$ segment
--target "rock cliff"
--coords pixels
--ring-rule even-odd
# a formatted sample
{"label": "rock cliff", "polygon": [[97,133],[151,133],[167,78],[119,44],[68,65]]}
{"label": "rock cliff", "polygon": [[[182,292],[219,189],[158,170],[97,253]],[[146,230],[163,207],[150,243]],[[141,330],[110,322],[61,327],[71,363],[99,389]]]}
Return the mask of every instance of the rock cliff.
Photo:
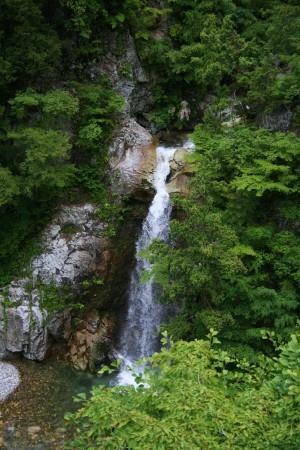
{"label": "rock cliff", "polygon": [[[134,260],[134,248],[136,223],[128,224],[113,241],[106,236],[107,224],[100,220],[97,211],[102,206],[90,203],[63,205],[44,232],[40,254],[34,258],[25,275],[14,281],[0,293],[0,358],[8,358],[17,353],[31,360],[43,360],[50,348],[65,347],[68,357],[76,368],[96,370],[100,364],[113,358],[113,343],[118,327],[118,313],[125,301],[130,268]],[[151,134],[137,122],[136,118],[151,107],[152,98],[149,75],[140,64],[132,37],[127,33],[125,37],[126,51],[120,56],[116,56],[114,49],[117,34],[111,33],[111,51],[94,67],[90,69],[91,78],[105,75],[110,79],[114,87],[125,99],[125,107],[121,123],[109,150],[110,163],[111,187],[119,200],[125,195],[135,200],[149,201],[152,195],[152,178],[156,163],[156,153]],[[180,148],[174,156],[171,179],[169,185],[169,192],[185,192],[187,181],[190,175],[183,162],[184,155]],[[79,314],[72,305],[84,302],[84,312]],[[68,300],[64,306],[63,299],[67,290]],[[141,216],[136,220],[132,217],[133,222],[140,222]]]}
{"label": "rock cliff", "polygon": [[[69,309],[55,315],[52,320],[43,305],[43,285],[48,286],[53,283],[57,288],[67,285],[71,287],[72,296],[76,297],[81,281],[95,272],[97,261],[107,245],[107,239],[102,235],[106,225],[96,218],[96,206],[91,204],[71,205],[63,206],[44,233],[43,238],[43,252],[32,261],[30,275],[11,283],[8,288],[0,297],[0,357],[8,357],[14,353],[20,353],[28,359],[43,360],[47,352],[50,334],[57,339],[61,338],[68,339],[71,332],[70,325],[71,318]],[[61,295],[58,289],[56,294]]]}

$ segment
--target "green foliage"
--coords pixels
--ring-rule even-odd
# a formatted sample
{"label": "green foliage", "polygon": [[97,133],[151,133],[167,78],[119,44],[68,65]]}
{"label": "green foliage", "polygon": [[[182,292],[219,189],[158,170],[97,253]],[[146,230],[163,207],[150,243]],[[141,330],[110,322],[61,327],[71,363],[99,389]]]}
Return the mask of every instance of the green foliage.
{"label": "green foliage", "polygon": [[24,152],[25,156],[24,161],[19,164],[19,169],[21,176],[25,178],[24,194],[30,196],[42,189],[62,189],[70,184],[74,170],[73,166],[66,162],[71,145],[67,136],[62,133],[51,130],[43,130],[35,128],[25,128],[27,129],[9,133],[8,138],[14,139],[14,145],[17,149],[18,153]]}
{"label": "green foliage", "polygon": [[[26,91],[17,93],[15,97],[9,101],[11,108],[11,115],[19,120],[26,119],[33,114],[37,116],[36,120],[47,126],[53,126],[52,120],[59,117],[60,121],[77,113],[79,108],[79,103],[78,99],[65,90],[57,89],[49,91],[43,94],[38,93],[32,89],[27,89]],[[43,117],[46,117],[46,121],[43,121]]]}
{"label": "green foliage", "polygon": [[15,176],[10,178],[18,188],[13,190],[20,195],[38,196],[42,199],[46,189],[48,198],[58,193],[72,182],[74,167],[69,163],[70,151],[72,147],[69,134],[64,129],[68,123],[68,118],[78,112],[78,100],[67,91],[59,90],[53,90],[41,95],[32,89],[28,89],[24,92],[17,93],[15,97],[9,101],[11,108],[11,116],[21,124],[13,127],[10,123],[6,124],[7,131],[2,140],[3,144],[8,146],[10,152],[14,159],[13,164],[4,154],[3,163],[8,164]]}
{"label": "green foliage", "polygon": [[19,195],[20,192],[17,181],[8,168],[4,168],[0,167],[0,207],[6,204],[8,204],[12,202],[15,197]]}
{"label": "green foliage", "polygon": [[0,228],[1,232],[0,249],[0,285],[6,285],[16,276],[27,275],[24,271],[29,265],[30,259],[40,251],[39,240],[39,236],[42,230],[53,215],[55,204],[50,202],[40,202],[39,199],[34,199],[26,197],[21,197],[12,205],[7,205],[2,208],[0,218]]}
{"label": "green foliage", "polygon": [[[262,35],[251,36],[254,40],[252,46],[248,48],[248,52],[244,55],[243,64],[243,70],[238,77],[238,83],[243,85],[248,89],[247,98],[254,106],[264,103],[265,108],[269,110],[282,104],[294,107],[299,97],[299,83],[300,79],[299,64],[299,41],[297,38],[300,11],[299,6],[274,2],[274,7],[268,10],[266,14],[268,19]],[[263,42],[263,53],[260,48]]]}
{"label": "green foliage", "polygon": [[24,86],[24,83],[33,82],[39,77],[50,80],[57,74],[57,70],[60,64],[61,50],[61,43],[56,33],[47,22],[43,16],[42,7],[44,2],[35,2],[32,0],[21,0],[7,1],[1,0],[0,38],[1,46],[0,71],[1,75],[0,80],[0,98],[6,98],[10,93],[13,86],[20,88]]}
{"label": "green foliage", "polygon": [[80,227],[78,225],[72,224],[68,224],[61,227],[61,233],[64,234],[74,234],[79,231]]}
{"label": "green foliage", "polygon": [[202,92],[206,91],[210,88],[218,88],[225,76],[232,76],[238,64],[238,57],[243,51],[244,43],[235,30],[235,26],[230,16],[226,16],[220,21],[215,15],[209,14],[205,18],[202,28],[199,34],[199,42],[190,43],[189,45],[182,45],[179,50],[174,50],[170,52],[168,56],[171,62],[172,72],[176,74],[181,74],[187,82],[193,82],[200,85]]}
{"label": "green foliage", "polygon": [[125,62],[121,68],[120,73],[122,76],[130,80],[134,79],[133,78],[132,65],[130,63],[126,62]]}
{"label": "green foliage", "polygon": [[[256,131],[244,125],[221,129],[219,133],[199,125],[194,134],[196,151],[191,158],[196,165],[190,194],[187,198],[178,197],[175,202],[182,212],[184,220],[172,220],[171,225],[172,245],[154,241],[143,254],[154,264],[145,278],[152,276],[163,288],[162,301],[179,303],[182,309],[180,316],[166,326],[169,331],[176,328],[175,336],[187,339],[202,337],[208,328],[217,327],[220,331],[223,343],[231,352],[253,354],[250,347],[256,348],[261,346],[259,329],[264,326],[287,337],[296,322],[299,310],[299,267],[300,243],[298,231],[299,217],[296,213],[299,208],[299,163],[300,153],[299,140],[294,134],[274,133],[261,129]],[[290,204],[296,206],[291,215]]]}
{"label": "green foliage", "polygon": [[[299,7],[296,2],[227,0],[223,2],[176,0],[155,3],[144,0],[61,0],[53,4],[45,0],[3,0],[1,4],[0,34],[1,52],[0,111],[1,115],[0,132],[0,276],[5,280],[11,278],[28,258],[33,236],[40,231],[61,199],[86,197],[100,204],[100,217],[108,223],[107,233],[113,237],[126,209],[126,205],[117,205],[107,192],[108,179],[106,175],[109,144],[120,118],[124,102],[113,90],[108,81],[95,75],[100,56],[107,53],[107,40],[113,35],[113,53],[119,56],[125,52],[126,32],[134,37],[139,56],[146,69],[155,74],[153,88],[155,108],[145,114],[148,120],[156,122],[159,128],[191,129],[204,115],[206,126],[198,129],[194,137],[198,148],[195,158],[197,167],[190,197],[176,200],[178,207],[187,218],[186,222],[172,221],[173,247],[154,242],[146,254],[154,262],[161,261],[152,270],[157,282],[163,286],[164,301],[180,303],[182,312],[169,326],[177,339],[202,336],[212,326],[220,329],[223,343],[234,352],[249,353],[259,345],[259,328],[263,325],[286,336],[294,325],[299,308],[299,148],[298,139],[290,134],[272,134],[264,130],[255,131],[248,127],[235,127],[225,130],[220,126],[229,107],[246,120],[255,118],[260,112],[287,109],[294,113],[294,125],[297,125],[297,105],[299,98]],[[125,61],[119,70],[122,76],[131,79],[134,69]]]}
{"label": "green foliage", "polygon": [[71,18],[68,26],[77,31],[82,38],[87,39],[91,37],[96,25],[97,21],[100,21],[112,29],[124,30],[126,27],[130,27],[135,36],[139,39],[148,40],[150,35],[149,30],[156,27],[161,18],[165,16],[170,10],[169,8],[164,8],[160,5],[157,7],[150,6],[146,0],[127,0],[123,1],[113,0],[104,0],[100,1],[92,0],[82,0],[79,2],[76,0],[60,0],[61,5],[71,12]]}
{"label": "green foliage", "polygon": [[74,184],[75,167],[70,162],[72,143],[70,134],[67,130],[70,126],[70,120],[78,111],[78,99],[71,95],[68,91],[59,89],[48,91],[43,94],[31,89],[17,93],[9,102],[9,114],[6,115],[0,140],[0,174],[2,181],[0,191],[1,218],[0,223],[1,242],[0,247],[0,276],[4,283],[8,282],[33,255],[35,246],[32,240],[49,219],[49,214],[53,212],[58,198],[62,196],[66,188]]}
{"label": "green foliage", "polygon": [[82,309],[83,305],[78,302],[73,302],[71,301],[74,295],[71,291],[70,286],[66,286],[58,287],[54,283],[48,284],[41,282],[41,280],[37,280],[35,286],[29,284],[26,289],[30,292],[33,288],[37,288],[39,292],[39,303],[41,308],[47,311],[47,320],[50,321],[56,313],[64,310],[68,307],[69,308]]}
{"label": "green foliage", "polygon": [[111,137],[119,118],[120,113],[123,109],[124,103],[124,99],[112,91],[110,84],[106,79],[101,79],[98,84],[88,85],[73,82],[72,85],[75,90],[81,104],[80,113],[78,118],[79,124],[79,131],[77,144],[82,148],[91,152],[99,151],[105,147]]}
{"label": "green foliage", "polygon": [[155,103],[157,108],[150,117],[161,127],[183,128],[178,116],[181,101],[187,101],[191,109],[190,120],[184,124],[185,129],[196,118],[201,119],[204,98],[210,93],[218,104],[220,97],[226,98],[237,95],[248,108],[245,112],[250,118],[264,110],[269,112],[284,106],[296,111],[299,94],[300,77],[299,68],[299,40],[296,35],[299,25],[299,7],[288,2],[273,1],[253,3],[236,1],[216,2],[199,2],[175,1],[169,0],[170,9],[165,11],[169,25],[167,34],[165,27],[165,18],[161,18],[157,25],[159,37],[148,32],[146,46],[144,41],[137,42],[140,56],[158,75],[155,87]]}
{"label": "green foliage", "polygon": [[131,207],[126,205],[127,196],[124,196],[117,201],[113,196],[106,194],[106,197],[103,197],[99,208],[97,212],[98,216],[101,220],[107,224],[107,228],[104,232],[107,236],[111,237],[115,236],[120,225],[124,220],[126,213],[131,212]]}
{"label": "green foliage", "polygon": [[[252,448],[265,450],[278,449],[296,450],[300,443],[299,388],[300,377],[299,366],[300,345],[298,335],[293,335],[289,343],[281,347],[278,357],[272,360],[262,357],[259,366],[253,366],[246,360],[239,361],[223,351],[214,348],[218,341],[215,330],[210,330],[209,341],[177,342],[168,350],[164,349],[147,360],[148,364],[144,374],[135,377],[139,387],[127,386],[116,386],[112,388],[98,387],[93,389],[91,399],[80,396],[75,400],[82,402],[82,407],[75,414],[66,414],[66,420],[76,428],[76,438],[67,448],[111,449],[128,448],[150,449],[164,449],[185,448],[194,449],[205,448],[209,449]],[[164,341],[168,344],[166,335]]]}
{"label": "green foliage", "polygon": [[[81,184],[89,192],[94,201],[101,201],[106,194],[104,182],[107,165],[107,146],[119,118],[119,113],[123,106],[123,100],[110,89],[109,82],[102,80],[96,85],[85,85],[78,83],[72,87],[73,93],[64,89],[54,89],[41,93],[31,88],[16,94],[9,102],[9,114],[4,122],[2,135],[0,137],[0,176],[3,181],[0,190],[0,203],[3,219],[0,223],[2,241],[0,245],[0,266],[5,261],[0,275],[6,283],[19,268],[19,259],[15,255],[21,253],[27,239],[30,240],[42,227],[49,216],[49,201],[53,210],[59,198],[65,195],[66,189]],[[32,245],[28,242],[28,249]]]}
{"label": "green foliage", "polygon": [[102,2],[95,0],[80,0],[82,1],[74,0],[60,0],[60,4],[68,9],[72,12],[72,17],[71,17],[69,26],[71,25],[80,35],[82,37],[86,39],[90,37],[91,31],[90,24],[100,10],[102,6]]}

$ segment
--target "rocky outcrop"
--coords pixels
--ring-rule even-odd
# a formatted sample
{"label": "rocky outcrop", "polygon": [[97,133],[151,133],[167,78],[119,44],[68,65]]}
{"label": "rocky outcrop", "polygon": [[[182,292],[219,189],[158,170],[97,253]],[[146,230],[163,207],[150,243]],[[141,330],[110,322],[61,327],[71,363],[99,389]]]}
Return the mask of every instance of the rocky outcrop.
{"label": "rocky outcrop", "polygon": [[[149,73],[143,68],[137,55],[134,40],[128,32],[123,36],[113,32],[108,37],[109,41],[108,44],[110,51],[103,57],[98,65],[93,67],[92,74],[94,78],[100,75],[105,76],[111,81],[115,89],[125,100],[125,107],[123,113],[124,116],[129,117],[136,116],[144,113],[149,110],[153,102],[153,96],[151,90]],[[122,45],[125,49],[120,56],[119,52]],[[125,41],[120,43],[120,39]]]}
{"label": "rocky outcrop", "polygon": [[111,171],[113,175],[113,190],[118,192],[121,195],[135,195],[135,197],[144,197],[146,192],[152,190],[152,176],[156,166],[156,154],[155,150],[156,146],[152,142],[152,136],[146,129],[142,127],[133,119],[129,119],[120,130],[110,149],[110,161]]}
{"label": "rocky outcrop", "polygon": [[107,240],[103,236],[103,232],[107,226],[99,220],[96,215],[97,207],[91,204],[86,204],[80,206],[72,205],[63,207],[44,234],[44,241],[47,250],[40,255],[32,262],[33,276],[34,281],[38,278],[47,284],[54,280],[56,285],[75,285],[84,278],[94,273],[96,266],[97,257],[105,246]]}
{"label": "rocky outcrop", "polygon": [[169,194],[175,193],[179,193],[184,195],[188,193],[189,190],[188,183],[193,175],[194,177],[194,169],[193,171],[194,164],[186,161],[188,155],[190,155],[193,150],[193,146],[191,143],[188,148],[179,148],[174,154],[173,158],[170,162],[170,166],[171,170],[167,187]]}
{"label": "rocky outcrop", "polygon": [[[48,328],[44,326],[48,314],[39,307],[38,300],[33,305],[28,300],[22,299],[21,288],[19,299],[14,307],[11,302],[9,307],[2,303],[0,317],[0,357],[8,357],[18,353],[29,359],[38,360],[43,360],[46,353],[49,334]],[[27,296],[25,292],[24,299]]]}
{"label": "rocky outcrop", "polygon": [[269,113],[262,114],[258,115],[256,121],[259,128],[261,127],[266,128],[272,131],[287,131],[290,126],[292,121],[293,115],[292,111],[289,110],[284,107],[281,107]]}
{"label": "rocky outcrop", "polygon": [[63,207],[45,231],[43,238],[44,251],[32,262],[31,275],[11,283],[6,291],[1,294],[0,301],[0,357],[7,357],[18,352],[29,359],[38,360],[43,360],[48,348],[49,336],[59,339],[68,339],[71,333],[70,324],[70,310],[67,309],[51,318],[43,306],[44,299],[43,286],[48,286],[52,284],[57,287],[56,295],[60,295],[59,287],[67,285],[72,286],[71,292],[76,296],[76,289],[81,281],[95,272],[97,261],[108,243],[102,232],[105,226],[96,216],[96,205],[86,204],[81,206],[73,205]]}
{"label": "rocky outcrop", "polygon": [[82,370],[90,369],[92,371],[99,370],[101,364],[110,362],[114,359],[113,346],[116,322],[112,318],[112,314],[107,312],[101,312],[92,308],[76,326],[76,330],[73,334],[70,340],[70,358],[75,368]]}
{"label": "rocky outcrop", "polygon": [[[107,226],[97,216],[97,205],[86,204],[82,205],[64,205],[44,232],[41,254],[32,261],[30,275],[11,283],[0,297],[0,358],[8,358],[18,354],[32,360],[44,360],[50,347],[52,354],[69,359],[77,369],[97,370],[99,366],[113,358],[113,346],[119,317],[118,313],[126,301],[126,294],[131,266],[134,259],[134,244],[136,237],[135,231],[140,224],[142,211],[138,208],[137,213],[133,211],[126,228],[119,230],[117,238],[113,241],[106,237],[104,232]],[[67,288],[71,303],[77,303],[80,294],[80,303],[84,304],[83,312],[79,313],[70,308],[65,308],[61,312],[49,313],[44,307],[45,296],[50,295],[51,304],[56,301],[55,296],[64,295]]]}
{"label": "rocky outcrop", "polygon": [[[130,264],[134,255],[134,230],[136,225],[127,223],[126,229],[118,235],[119,243],[114,247],[105,234],[106,225],[97,217],[97,206],[89,203],[82,205],[66,205],[62,207],[45,231],[43,237],[43,251],[32,261],[30,274],[11,283],[0,297],[0,357],[8,357],[18,353],[31,360],[43,360],[51,342],[66,342],[69,347],[69,357],[76,368],[96,370],[100,364],[113,358],[113,345],[117,324],[117,312],[126,300],[126,290],[129,278]],[[130,118],[121,129],[110,150],[111,162],[111,170],[114,182],[113,190],[118,190],[119,194],[128,194],[138,198],[152,193],[151,181],[156,164],[156,154],[151,135],[134,120]],[[189,148],[179,148],[175,153],[171,165],[171,174],[168,186],[169,192],[187,192],[187,182],[193,174],[192,165],[184,161],[192,149],[191,144]],[[61,297],[65,287],[69,287],[69,293],[75,300],[79,292],[86,306],[83,314],[73,324],[71,307],[60,312],[48,313],[45,307],[45,299],[47,295]],[[89,288],[88,293],[82,292],[82,282],[86,280],[88,285],[95,275],[104,287]],[[46,291],[50,287],[50,293]]]}

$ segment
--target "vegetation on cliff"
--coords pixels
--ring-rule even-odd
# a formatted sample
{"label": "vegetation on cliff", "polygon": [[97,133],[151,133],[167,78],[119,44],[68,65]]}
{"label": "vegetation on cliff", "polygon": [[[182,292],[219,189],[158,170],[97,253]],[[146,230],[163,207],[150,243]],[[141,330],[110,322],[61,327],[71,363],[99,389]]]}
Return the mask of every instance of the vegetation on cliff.
{"label": "vegetation on cliff", "polygon": [[[143,18],[149,2],[124,2],[124,15],[114,17],[113,26],[129,26],[135,36],[140,55],[145,65],[157,74],[154,86],[155,107],[147,118],[161,128],[190,128],[200,122],[192,136],[196,146],[192,159],[195,174],[191,184],[190,196],[176,198],[177,218],[171,222],[171,244],[155,242],[143,253],[154,263],[150,274],[163,289],[162,301],[179,304],[182,312],[165,326],[176,342],[171,350],[164,350],[152,358],[144,381],[151,387],[99,389],[71,421],[76,424],[80,433],[72,445],[109,448],[131,447],[150,448],[227,448],[236,447],[296,449],[299,445],[299,421],[297,416],[299,336],[288,337],[295,328],[299,311],[299,163],[300,151],[297,133],[299,122],[299,41],[297,37],[299,22],[299,8],[294,1],[247,2],[243,1],[195,2],[169,0],[160,5],[153,2],[152,7],[160,8],[160,14],[150,14],[152,21],[142,33],[140,27],[143,21],[132,23],[126,7]],[[223,351],[212,350],[208,343],[192,340],[204,337],[213,328],[219,330]],[[270,341],[262,341],[261,328],[285,341],[275,352]]]}
{"label": "vegetation on cliff", "polygon": [[105,173],[107,168],[107,149],[124,104],[124,100],[112,90],[109,81],[101,76],[93,81],[81,64],[83,43],[76,48],[77,33],[68,30],[67,13],[59,3],[43,1],[1,1],[1,75],[0,98],[1,105],[0,142],[0,231],[1,235],[0,250],[0,271],[1,285],[17,273],[23,259],[32,253],[32,239],[49,219],[59,201],[81,197],[88,194],[93,200],[103,199],[106,195]]}
{"label": "vegetation on cliff", "polygon": [[97,75],[94,69],[110,47],[106,37],[111,30],[115,30],[118,43],[114,50],[117,57],[125,52],[123,36],[128,30],[135,39],[139,55],[145,67],[154,74],[154,103],[152,111],[145,113],[145,118],[163,128],[191,128],[202,119],[205,104],[210,105],[211,114],[231,104],[238,96],[243,115],[251,120],[261,112],[287,109],[293,113],[294,127],[298,119],[297,100],[299,96],[299,41],[297,37],[299,8],[294,0],[282,2],[270,0],[266,3],[237,0],[193,2],[168,0],[161,2],[138,0],[114,1],[78,0],[61,0],[57,2],[25,0],[10,1],[1,0],[1,65],[0,98],[1,107],[0,200],[1,215],[0,228],[2,236],[0,251],[2,281],[10,278],[17,266],[16,255],[24,251],[25,244],[49,218],[56,201],[77,191],[77,187],[83,185],[98,197],[104,194],[105,181],[104,177],[107,146],[123,103],[110,88],[108,81]]}

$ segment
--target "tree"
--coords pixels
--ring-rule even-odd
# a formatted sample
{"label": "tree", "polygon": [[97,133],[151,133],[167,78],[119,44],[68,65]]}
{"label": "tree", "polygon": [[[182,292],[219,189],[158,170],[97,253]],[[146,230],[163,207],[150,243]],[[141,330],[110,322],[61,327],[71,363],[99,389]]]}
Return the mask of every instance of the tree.
{"label": "tree", "polygon": [[210,327],[219,328],[223,344],[234,353],[255,357],[253,350],[261,346],[260,329],[266,327],[287,337],[296,323],[299,310],[299,267],[297,260],[300,254],[300,243],[297,227],[299,223],[299,140],[294,134],[274,133],[262,129],[256,131],[245,125],[221,129],[220,133],[200,125],[193,135],[197,149],[192,159],[196,165],[190,193],[187,198],[178,197],[175,201],[182,217],[171,222],[171,244],[155,242],[143,253],[153,264],[149,275],[163,287],[162,301],[178,303],[181,307],[181,314],[166,326],[178,338],[190,339],[202,337]]}
{"label": "tree", "polygon": [[15,197],[19,195],[20,191],[17,180],[16,179],[12,174],[9,169],[0,167],[0,207],[6,204],[8,204],[12,202]]}
{"label": "tree", "polygon": [[60,59],[61,55],[61,43],[56,33],[47,22],[42,12],[43,1],[39,2],[35,2],[32,0],[1,0],[0,4],[1,10],[0,29],[1,55],[0,74],[0,99],[6,100],[9,96],[13,95],[14,89],[23,89],[29,82],[33,83],[39,78],[46,80],[53,79],[58,72],[61,63]]}
{"label": "tree", "polygon": [[8,137],[14,139],[14,144],[25,156],[24,161],[19,164],[20,173],[24,179],[23,192],[28,196],[41,194],[41,191],[46,191],[49,200],[49,190],[62,189],[70,184],[74,170],[73,165],[67,163],[68,156],[71,146],[68,136],[62,133],[51,130],[44,130],[36,128],[27,128],[16,132],[9,132]]}

